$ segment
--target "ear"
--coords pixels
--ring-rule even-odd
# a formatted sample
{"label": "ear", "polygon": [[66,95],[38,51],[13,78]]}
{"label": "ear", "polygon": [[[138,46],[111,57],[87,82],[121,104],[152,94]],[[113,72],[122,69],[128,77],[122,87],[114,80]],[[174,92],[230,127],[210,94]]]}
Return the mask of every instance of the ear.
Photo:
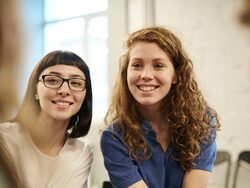
{"label": "ear", "polygon": [[177,82],[177,77],[175,73],[174,73],[172,81],[172,84],[176,84]]}
{"label": "ear", "polygon": [[36,94],[35,97],[36,100],[39,100],[38,94]]}

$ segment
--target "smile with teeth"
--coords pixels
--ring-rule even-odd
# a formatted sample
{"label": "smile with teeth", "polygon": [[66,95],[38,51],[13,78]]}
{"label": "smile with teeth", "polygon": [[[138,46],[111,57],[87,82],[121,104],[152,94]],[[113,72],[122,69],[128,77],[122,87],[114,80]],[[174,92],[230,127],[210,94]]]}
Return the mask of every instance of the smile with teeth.
{"label": "smile with teeth", "polygon": [[146,92],[149,92],[154,90],[158,88],[155,86],[138,86],[139,90]]}
{"label": "smile with teeth", "polygon": [[68,106],[72,104],[71,102],[63,101],[52,101],[53,103],[61,106]]}

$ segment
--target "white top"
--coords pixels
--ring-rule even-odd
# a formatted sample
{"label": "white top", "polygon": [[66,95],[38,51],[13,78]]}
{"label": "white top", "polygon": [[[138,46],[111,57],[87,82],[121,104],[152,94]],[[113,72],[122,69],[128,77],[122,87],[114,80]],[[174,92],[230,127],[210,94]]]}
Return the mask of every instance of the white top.
{"label": "white top", "polygon": [[58,156],[54,157],[48,156],[44,154],[36,147],[31,138],[18,123],[7,122],[7,123],[0,124],[0,133],[2,136],[7,148],[8,149],[20,176],[24,181],[27,188],[87,188],[87,182],[93,158],[92,151],[88,145],[78,138],[76,139],[68,138],[64,146],[61,150]]}

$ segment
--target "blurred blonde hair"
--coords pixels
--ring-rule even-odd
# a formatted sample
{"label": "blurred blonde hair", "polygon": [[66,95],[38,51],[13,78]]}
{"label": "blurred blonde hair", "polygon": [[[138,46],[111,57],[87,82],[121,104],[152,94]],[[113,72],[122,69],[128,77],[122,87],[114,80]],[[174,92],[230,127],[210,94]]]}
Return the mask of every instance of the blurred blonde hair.
{"label": "blurred blonde hair", "polygon": [[239,21],[243,26],[250,27],[250,0],[243,0],[242,3],[241,8],[239,14]]}
{"label": "blurred blonde hair", "polygon": [[[20,49],[21,41],[21,32],[19,24],[17,6],[17,0],[0,0],[0,122],[6,120],[10,118],[18,104],[17,95],[18,70],[20,65],[21,53]],[[4,176],[4,177],[0,183],[0,187],[24,187],[18,177],[18,174],[15,167],[11,161],[12,159],[7,150],[0,134],[0,170],[5,174],[0,174]]]}
{"label": "blurred blonde hair", "polygon": [[19,68],[20,63],[19,63],[21,54],[20,50],[21,40],[21,31],[19,25],[20,23],[18,19],[17,3],[16,0],[1,0],[0,3],[0,89],[0,122],[5,120],[11,117],[11,115],[14,111],[18,103],[17,96],[17,86],[18,76],[17,72]]}

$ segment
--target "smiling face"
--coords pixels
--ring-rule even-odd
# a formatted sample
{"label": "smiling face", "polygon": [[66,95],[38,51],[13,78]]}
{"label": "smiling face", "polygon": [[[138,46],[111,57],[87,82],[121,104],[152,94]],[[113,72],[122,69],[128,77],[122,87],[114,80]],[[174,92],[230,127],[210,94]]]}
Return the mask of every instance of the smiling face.
{"label": "smiling face", "polygon": [[[41,109],[40,116],[52,119],[57,120],[69,121],[71,117],[79,111],[84,100],[86,94],[86,90],[79,92],[72,91],[69,87],[67,82],[65,81],[60,88],[55,89],[47,88],[44,84],[42,80],[37,83],[37,98],[39,101]],[[66,79],[75,78],[85,79],[85,75],[79,68],[72,66],[59,64],[59,65],[52,66],[45,69],[41,74],[39,78],[43,75],[56,75]]]}
{"label": "smiling face", "polygon": [[176,82],[174,68],[170,58],[156,43],[148,42],[142,42],[141,41],[134,43],[130,52],[130,57],[127,72],[127,81],[129,89],[132,95],[141,107],[148,107],[159,108],[160,103],[164,97],[168,94],[172,84]]}

